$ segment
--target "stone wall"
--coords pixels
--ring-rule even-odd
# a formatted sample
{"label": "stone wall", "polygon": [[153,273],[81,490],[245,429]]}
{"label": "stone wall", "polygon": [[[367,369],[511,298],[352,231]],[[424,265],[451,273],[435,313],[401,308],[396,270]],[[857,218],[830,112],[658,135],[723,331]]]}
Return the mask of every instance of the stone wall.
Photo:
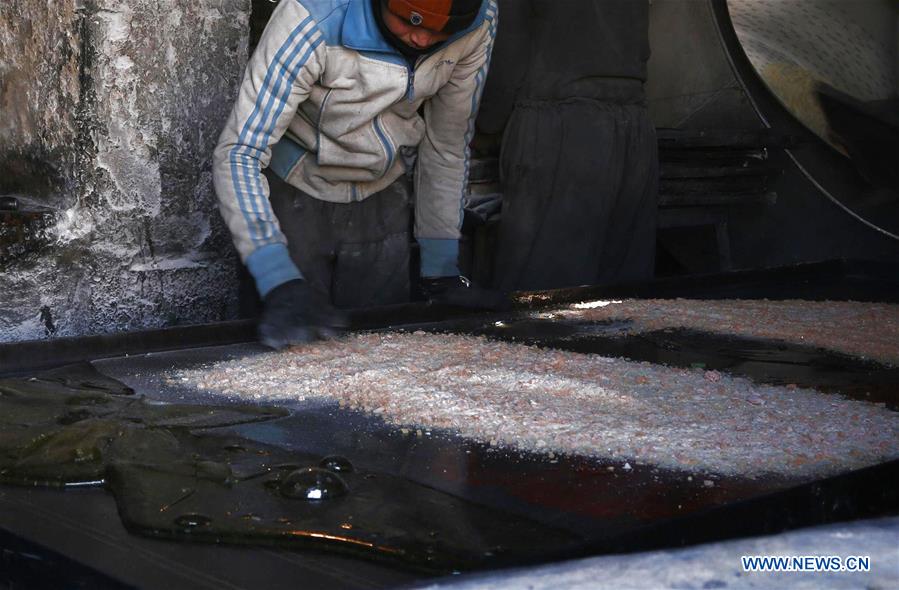
{"label": "stone wall", "polygon": [[8,0],[0,5],[0,133],[0,193],[29,194],[52,206],[60,205],[72,187],[68,184],[76,173],[78,150],[74,148],[79,135],[78,115],[81,102],[82,30],[83,18],[72,1],[38,2],[34,0]]}
{"label": "stone wall", "polygon": [[221,127],[230,109],[247,56],[250,0],[3,0],[0,15],[0,195],[18,195],[23,203],[53,207],[54,219],[40,248],[0,263],[0,341],[92,334],[234,318],[237,307],[237,262],[227,230],[219,218],[211,180],[211,154]]}

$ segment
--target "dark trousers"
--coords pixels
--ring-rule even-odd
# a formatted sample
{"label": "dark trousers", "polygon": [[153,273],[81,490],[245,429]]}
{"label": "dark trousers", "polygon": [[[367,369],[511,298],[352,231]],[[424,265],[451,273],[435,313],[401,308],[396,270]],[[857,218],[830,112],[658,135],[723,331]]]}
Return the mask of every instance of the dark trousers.
{"label": "dark trousers", "polygon": [[644,106],[585,99],[569,99],[523,102],[516,105],[505,132],[502,151],[503,204],[495,269],[495,286],[503,290],[531,290],[649,279],[653,276],[658,182],[658,157],[655,131]]}
{"label": "dark trousers", "polygon": [[264,172],[270,187],[270,200],[283,232],[287,238],[290,255],[310,285],[329,295],[333,304],[340,308],[359,308],[408,302],[410,298],[411,187],[407,178],[402,177],[382,191],[362,201],[353,203],[333,203],[314,198],[283,181],[269,169]]}

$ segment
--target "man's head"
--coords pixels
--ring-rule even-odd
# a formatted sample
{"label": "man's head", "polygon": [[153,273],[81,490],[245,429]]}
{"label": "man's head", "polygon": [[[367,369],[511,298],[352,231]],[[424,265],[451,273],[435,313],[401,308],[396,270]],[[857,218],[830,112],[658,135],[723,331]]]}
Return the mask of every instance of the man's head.
{"label": "man's head", "polygon": [[394,36],[413,49],[423,50],[447,40],[451,35],[468,27],[475,20],[483,0],[382,0],[382,15],[384,24]]}

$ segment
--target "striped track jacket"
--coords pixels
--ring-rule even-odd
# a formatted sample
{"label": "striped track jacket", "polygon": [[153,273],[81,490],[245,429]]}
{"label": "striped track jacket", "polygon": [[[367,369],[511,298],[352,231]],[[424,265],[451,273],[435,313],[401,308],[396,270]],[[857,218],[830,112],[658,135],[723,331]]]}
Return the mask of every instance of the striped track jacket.
{"label": "striped track jacket", "polygon": [[214,153],[214,181],[222,213],[240,254],[263,296],[279,284],[303,276],[289,257],[285,239],[268,199],[269,187],[261,172],[266,166],[290,184],[319,199],[343,203],[361,200],[385,188],[405,172],[400,147],[419,147],[415,179],[416,237],[422,250],[422,276],[457,275],[458,238],[462,219],[462,202],[468,179],[469,145],[492,50],[497,21],[496,0],[485,0],[475,22],[410,67],[406,59],[383,39],[374,16],[371,0],[281,0],[249,63],[237,99]]}

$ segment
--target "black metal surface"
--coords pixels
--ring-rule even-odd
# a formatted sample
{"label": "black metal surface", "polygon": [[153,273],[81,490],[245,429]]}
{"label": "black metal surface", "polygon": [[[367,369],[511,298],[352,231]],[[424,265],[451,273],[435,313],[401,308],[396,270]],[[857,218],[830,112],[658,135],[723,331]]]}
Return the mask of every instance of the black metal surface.
{"label": "black metal surface", "polygon": [[[93,582],[99,580],[97,587],[103,588],[107,580],[111,580],[107,587],[124,587],[208,590],[322,588],[367,590],[394,587],[418,578],[405,572],[371,565],[363,561],[313,552],[290,552],[265,549],[211,545],[189,545],[146,538],[128,533],[121,523],[112,497],[99,489],[54,490],[5,487],[0,489],[0,551],[16,551],[23,546],[34,559],[51,566],[60,554],[67,560],[52,573],[61,583],[45,585],[41,576],[34,576],[24,567],[8,572],[13,588],[94,588]],[[96,571],[102,572],[102,577],[93,576]]]}
{"label": "black metal surface", "polygon": [[740,271],[663,279],[645,283],[586,287],[520,294],[517,298],[520,307],[536,308],[565,303],[606,298],[643,298],[734,299],[799,299],[813,301],[831,300],[842,301],[899,302],[899,261],[889,263],[880,261],[835,260],[778,268]]}
{"label": "black metal surface", "polygon": [[[19,375],[80,362],[146,353],[189,349],[256,341],[255,321],[247,319],[200,325],[182,326],[161,329],[83,337],[68,337],[20,342],[0,343],[0,377]],[[419,303],[354,311],[350,313],[354,329],[381,328],[412,323],[437,321],[444,318],[473,316],[471,311]]]}
{"label": "black metal surface", "polygon": [[131,587],[84,565],[68,557],[26,540],[0,528],[0,588],[16,589],[23,588],[60,588],[94,590],[117,590]]}
{"label": "black metal surface", "polygon": [[155,351],[175,350],[251,341],[255,339],[254,323],[248,319],[214,324],[178,327],[144,331],[72,338],[52,338],[45,340],[6,343],[0,344],[0,377],[27,373],[75,363],[110,357],[126,356],[130,354],[142,354]]}
{"label": "black metal surface", "polygon": [[808,483],[754,498],[703,510],[697,513],[637,529],[616,537],[601,540],[586,547],[577,555],[560,553],[555,557],[580,557],[608,553],[617,553],[672,548],[752,536],[770,535],[793,529],[843,521],[899,514],[899,490],[896,486],[883,484],[899,480],[899,460],[841,475]]}

